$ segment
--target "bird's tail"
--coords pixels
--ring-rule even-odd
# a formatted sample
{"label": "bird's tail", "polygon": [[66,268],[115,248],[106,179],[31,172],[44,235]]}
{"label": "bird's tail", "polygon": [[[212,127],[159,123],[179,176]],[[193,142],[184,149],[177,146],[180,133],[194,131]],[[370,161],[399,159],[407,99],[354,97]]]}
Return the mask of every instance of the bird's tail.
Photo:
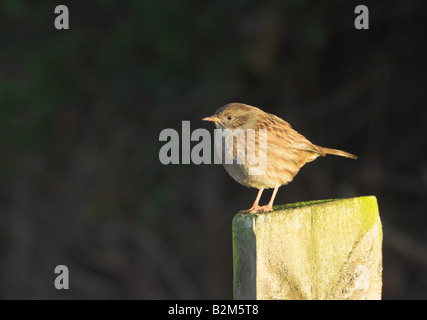
{"label": "bird's tail", "polygon": [[326,154],[330,154],[344,157],[354,159],[356,160],[358,157],[350,153],[343,151],[335,149],[326,148],[322,147],[319,147],[320,150],[326,155]]}

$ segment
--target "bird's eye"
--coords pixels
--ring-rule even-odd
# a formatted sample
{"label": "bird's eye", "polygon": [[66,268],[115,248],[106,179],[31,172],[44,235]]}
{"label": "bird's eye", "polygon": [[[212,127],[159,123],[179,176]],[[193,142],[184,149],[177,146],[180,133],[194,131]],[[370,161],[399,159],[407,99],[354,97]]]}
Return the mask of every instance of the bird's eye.
{"label": "bird's eye", "polygon": [[232,115],[228,115],[227,117],[227,121],[228,119],[229,121],[233,119],[233,116]]}

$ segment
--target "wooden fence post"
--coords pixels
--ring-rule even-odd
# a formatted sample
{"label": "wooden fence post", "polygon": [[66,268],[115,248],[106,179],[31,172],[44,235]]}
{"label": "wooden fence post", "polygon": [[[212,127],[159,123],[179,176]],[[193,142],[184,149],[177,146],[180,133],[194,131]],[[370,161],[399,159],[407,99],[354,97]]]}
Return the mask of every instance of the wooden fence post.
{"label": "wooden fence post", "polygon": [[314,201],[275,207],[275,211],[269,213],[251,214],[237,214],[233,220],[233,253],[234,299],[381,299],[382,279],[382,231],[376,198],[371,196],[357,198]]}

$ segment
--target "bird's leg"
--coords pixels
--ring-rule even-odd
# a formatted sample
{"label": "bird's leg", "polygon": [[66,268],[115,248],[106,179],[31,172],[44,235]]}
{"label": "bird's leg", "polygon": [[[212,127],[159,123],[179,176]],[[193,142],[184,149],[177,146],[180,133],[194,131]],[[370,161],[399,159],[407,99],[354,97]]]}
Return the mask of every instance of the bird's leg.
{"label": "bird's leg", "polygon": [[257,206],[256,211],[250,213],[268,212],[273,211],[273,203],[276,196],[277,192],[279,188],[280,187],[275,187],[277,188],[274,188],[271,198],[268,204],[264,206],[258,207]]}
{"label": "bird's leg", "polygon": [[259,201],[263,192],[264,188],[260,188],[262,189],[259,189],[257,196],[251,208],[246,210],[242,210],[239,212],[244,213],[254,213],[258,212],[258,211],[261,207],[259,205]]}
{"label": "bird's leg", "polygon": [[[280,187],[275,187],[277,188],[274,188],[271,198],[269,202],[266,206],[265,206],[261,208],[265,208],[268,211],[273,211],[273,203],[276,196],[277,192],[279,188]],[[265,210],[264,212],[266,212]]]}

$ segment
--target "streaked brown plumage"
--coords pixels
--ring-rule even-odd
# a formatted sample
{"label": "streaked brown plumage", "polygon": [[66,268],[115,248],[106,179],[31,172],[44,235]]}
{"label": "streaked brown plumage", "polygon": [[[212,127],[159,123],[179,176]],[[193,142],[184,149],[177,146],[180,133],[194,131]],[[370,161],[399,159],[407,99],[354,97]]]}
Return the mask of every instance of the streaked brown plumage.
{"label": "streaked brown plumage", "polygon": [[[213,116],[202,119],[214,122],[217,128],[232,130],[227,132],[237,132],[236,129],[241,129],[244,134],[242,139],[233,137],[233,149],[227,149],[226,144],[222,142],[221,151],[225,169],[236,181],[245,186],[259,189],[257,197],[252,207],[244,212],[254,213],[271,211],[278,188],[291,182],[300,169],[305,163],[313,161],[318,157],[330,154],[356,159],[355,155],[339,150],[321,147],[313,144],[302,135],[296,131],[284,120],[272,114],[267,113],[258,108],[240,103],[230,103],[218,109]],[[250,170],[257,166],[248,162],[238,163],[237,158],[237,150],[240,143],[244,150],[247,155],[249,151],[248,129],[255,129],[255,149],[254,153],[260,157],[266,153],[267,162],[265,170],[260,174],[250,174]],[[270,202],[264,206],[259,206],[259,200],[264,189],[274,188]],[[259,145],[260,138],[259,129],[267,129],[267,141],[266,150]],[[227,153],[233,158],[233,163],[228,164],[224,162],[224,158]]]}

